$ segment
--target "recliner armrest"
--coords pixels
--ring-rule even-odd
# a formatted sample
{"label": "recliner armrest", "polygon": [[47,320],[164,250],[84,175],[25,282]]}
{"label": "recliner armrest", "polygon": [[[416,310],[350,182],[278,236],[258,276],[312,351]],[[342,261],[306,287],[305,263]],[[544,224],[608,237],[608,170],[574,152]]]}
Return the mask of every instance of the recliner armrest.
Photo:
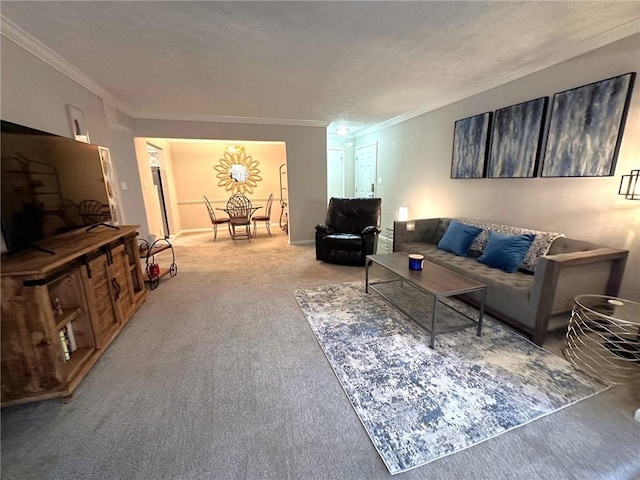
{"label": "recliner armrest", "polygon": [[321,232],[327,234],[333,233],[334,231],[334,229],[329,226],[325,224],[319,224],[315,226],[316,231]]}
{"label": "recliner armrest", "polygon": [[361,233],[363,235],[367,235],[376,233],[380,233],[381,231],[378,227],[374,226],[368,226],[364,228]]}

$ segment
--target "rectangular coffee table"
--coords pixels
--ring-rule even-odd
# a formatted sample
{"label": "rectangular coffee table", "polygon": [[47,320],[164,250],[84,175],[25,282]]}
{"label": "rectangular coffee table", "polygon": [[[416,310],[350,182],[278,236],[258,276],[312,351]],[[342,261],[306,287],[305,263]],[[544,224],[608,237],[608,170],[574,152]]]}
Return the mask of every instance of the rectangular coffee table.
{"label": "rectangular coffee table", "polygon": [[[422,328],[428,331],[430,330],[419,322],[408,312],[404,310],[392,299],[383,294],[375,285],[397,281],[405,282],[426,294],[432,296],[431,338],[429,347],[434,348],[437,329],[437,311],[438,303],[444,298],[472,292],[481,292],[481,299],[477,323],[477,336],[481,336],[482,325],[486,295],[486,285],[426,261],[425,260],[423,270],[418,271],[410,270],[408,266],[408,253],[396,252],[388,254],[367,255],[365,275],[365,290],[368,294],[370,288],[392,305],[410,318]],[[375,282],[369,282],[369,268],[374,263],[395,274],[394,279]],[[475,320],[463,312],[443,303],[447,307],[453,309],[461,315],[475,322]]]}

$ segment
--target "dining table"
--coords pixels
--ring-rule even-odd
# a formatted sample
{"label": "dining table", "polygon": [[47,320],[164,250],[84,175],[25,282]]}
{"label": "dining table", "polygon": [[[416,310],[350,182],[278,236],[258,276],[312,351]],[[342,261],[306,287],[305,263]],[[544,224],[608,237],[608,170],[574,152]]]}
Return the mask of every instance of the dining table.
{"label": "dining table", "polygon": [[[216,208],[216,210],[223,211],[229,216],[229,232],[235,244],[236,238],[245,238],[250,239],[252,235],[251,232],[251,218],[256,211],[264,207],[260,206],[253,206],[249,207],[243,207],[239,208],[237,207],[231,208],[227,207],[223,208]],[[240,227],[242,226],[246,227],[246,235],[236,234],[236,227]],[[248,215],[239,214],[244,211],[248,212]]]}
{"label": "dining table", "polygon": [[[261,208],[263,208],[263,206],[252,206],[247,209],[251,211],[250,212],[248,216],[249,219],[253,216],[255,212]],[[222,211],[224,211],[231,218],[232,216],[229,211],[231,209],[225,208],[215,208],[215,210]],[[234,209],[232,210],[236,210],[238,209]]]}

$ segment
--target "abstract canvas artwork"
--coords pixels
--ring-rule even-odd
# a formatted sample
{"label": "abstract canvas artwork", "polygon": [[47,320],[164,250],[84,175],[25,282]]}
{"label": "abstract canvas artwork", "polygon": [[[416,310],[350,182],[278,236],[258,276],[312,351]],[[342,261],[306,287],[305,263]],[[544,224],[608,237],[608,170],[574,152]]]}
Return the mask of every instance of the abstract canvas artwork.
{"label": "abstract canvas artwork", "polygon": [[485,113],[459,120],[455,122],[453,149],[451,172],[451,178],[457,179],[464,178],[483,178],[485,174],[485,165],[489,141],[489,130],[492,114],[491,112]]}
{"label": "abstract canvas artwork", "polygon": [[544,97],[497,110],[494,115],[487,178],[503,178],[534,177],[536,173],[541,146],[544,121],[549,97]]}
{"label": "abstract canvas artwork", "polygon": [[549,130],[542,172],[542,177],[594,177],[614,175],[615,167],[636,74],[633,72],[554,94]]}

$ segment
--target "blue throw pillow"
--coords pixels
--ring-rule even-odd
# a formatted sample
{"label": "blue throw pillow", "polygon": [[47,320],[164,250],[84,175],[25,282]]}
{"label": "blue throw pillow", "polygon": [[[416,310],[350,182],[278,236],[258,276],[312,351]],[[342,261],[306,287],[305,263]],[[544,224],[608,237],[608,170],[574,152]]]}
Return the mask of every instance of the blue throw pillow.
{"label": "blue throw pillow", "polygon": [[535,238],[535,234],[509,235],[504,235],[490,230],[487,244],[482,255],[476,260],[490,267],[501,269],[509,273],[515,272],[523,261],[532,243]]}
{"label": "blue throw pillow", "polygon": [[470,247],[476,237],[482,232],[482,228],[467,225],[452,219],[445,233],[438,243],[437,248],[453,253],[460,256],[468,256]]}

